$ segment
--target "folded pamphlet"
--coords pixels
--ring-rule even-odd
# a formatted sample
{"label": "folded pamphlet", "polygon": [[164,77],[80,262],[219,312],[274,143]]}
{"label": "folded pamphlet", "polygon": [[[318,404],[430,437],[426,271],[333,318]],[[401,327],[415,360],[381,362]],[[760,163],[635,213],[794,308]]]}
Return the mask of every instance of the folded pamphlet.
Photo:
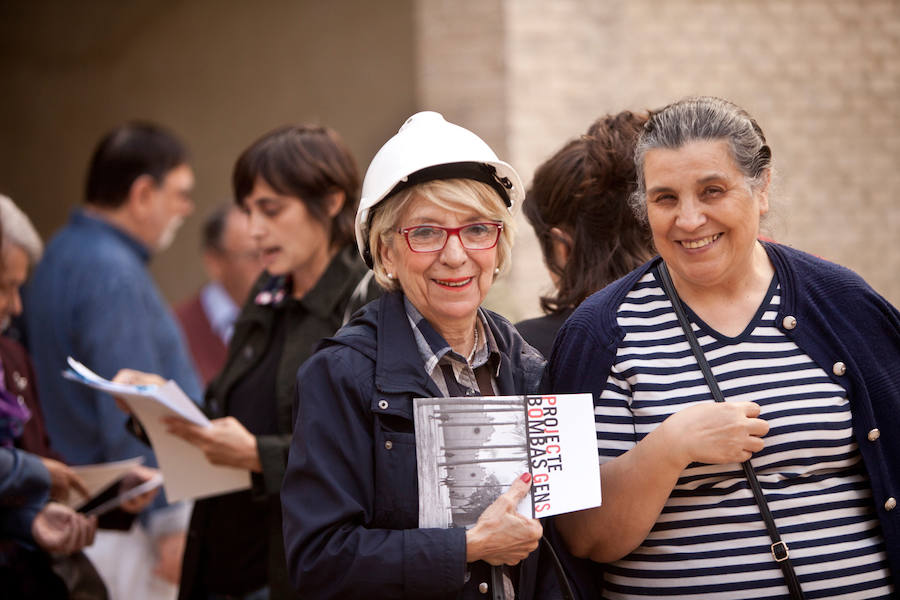
{"label": "folded pamphlet", "polygon": [[601,505],[601,491],[592,398],[591,394],[543,395],[443,398],[418,398],[414,400],[414,412],[419,488],[419,527],[469,527],[474,525],[481,513],[520,476],[527,471],[532,477],[531,491],[517,507],[519,513],[532,518],[539,518],[595,507]]}
{"label": "folded pamphlet", "polygon": [[98,375],[79,362],[68,357],[69,368],[62,373],[65,378],[112,395],[126,403],[135,419],[140,423],[151,443],[163,476],[163,483],[167,499],[171,502],[187,499],[194,499],[223,494],[250,488],[250,471],[231,467],[212,465],[199,448],[168,432],[161,419],[168,416],[180,417],[201,426],[209,426],[210,422],[196,404],[192,402],[175,382],[170,380],[163,385],[132,385],[112,382]]}

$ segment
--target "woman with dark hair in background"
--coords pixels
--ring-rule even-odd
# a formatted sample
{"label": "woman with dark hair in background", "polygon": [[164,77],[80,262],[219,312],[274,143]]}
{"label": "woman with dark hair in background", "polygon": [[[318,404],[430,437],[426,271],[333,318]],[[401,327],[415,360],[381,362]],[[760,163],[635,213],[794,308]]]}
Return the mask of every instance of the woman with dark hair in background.
{"label": "woman with dark hair in background", "polygon": [[634,146],[647,116],[625,111],[615,115],[607,115],[594,122],[585,134],[569,142],[537,169],[523,205],[524,214],[535,231],[547,266],[556,289],[553,294],[540,298],[545,316],[520,322],[516,326],[523,337],[545,355],[549,355],[556,332],[577,305],[594,292],[629,272],[650,258],[654,254],[647,226],[634,217],[627,200],[635,188]]}
{"label": "woman with dark hair in background", "polygon": [[[247,600],[293,598],[296,594],[287,579],[282,537],[280,490],[291,438],[296,372],[320,339],[335,332],[356,306],[361,306],[370,294],[369,276],[354,247],[354,221],[359,198],[360,180],[354,159],[337,133],[326,127],[290,126],[271,131],[252,144],[238,159],[233,172],[234,200],[248,213],[250,233],[260,250],[265,269],[237,320],[225,366],[206,391],[206,411],[212,419],[212,427],[202,428],[180,419],[169,420],[170,431],[202,449],[211,463],[250,470],[252,489],[197,501],[192,515],[183,565],[179,599],[239,598]],[[145,374],[123,373],[121,380],[137,383],[148,382]]]}

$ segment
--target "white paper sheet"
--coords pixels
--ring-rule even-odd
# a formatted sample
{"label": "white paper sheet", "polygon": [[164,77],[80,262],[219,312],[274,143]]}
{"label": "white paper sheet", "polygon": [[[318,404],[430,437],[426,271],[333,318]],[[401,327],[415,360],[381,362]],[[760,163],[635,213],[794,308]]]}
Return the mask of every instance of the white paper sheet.
{"label": "white paper sheet", "polygon": [[164,479],[164,486],[167,498],[171,502],[186,499],[196,499],[250,488],[250,471],[224,466],[211,465],[199,448],[168,432],[161,419],[167,416],[180,417],[202,426],[209,426],[210,422],[199,408],[189,399],[175,382],[170,380],[162,386],[144,385],[130,385],[115,383],[101,377],[69,356],[68,361],[70,369],[63,372],[63,376],[71,380],[108,393],[124,401],[143,428],[152,445]]}

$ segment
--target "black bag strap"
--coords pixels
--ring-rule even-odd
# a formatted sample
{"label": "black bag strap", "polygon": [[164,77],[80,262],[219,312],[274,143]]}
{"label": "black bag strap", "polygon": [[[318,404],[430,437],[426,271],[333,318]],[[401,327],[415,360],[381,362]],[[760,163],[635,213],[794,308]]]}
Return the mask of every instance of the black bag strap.
{"label": "black bag strap", "polygon": [[[741,464],[772,543],[770,548],[773,558],[782,570],[792,600],[802,600],[804,596],[798,579],[789,557],[789,548],[780,536],[764,495],[749,459]],[[665,262],[660,262],[657,270],[662,286],[673,306],[676,315],[708,386],[716,402],[726,402],[691,325],[684,308],[675,288]]]}
{"label": "black bag strap", "polygon": [[542,552],[545,552],[550,559],[559,585],[563,600],[574,600],[575,596],[569,582],[563,566],[551,543],[546,536],[542,536],[540,542],[542,546]]}

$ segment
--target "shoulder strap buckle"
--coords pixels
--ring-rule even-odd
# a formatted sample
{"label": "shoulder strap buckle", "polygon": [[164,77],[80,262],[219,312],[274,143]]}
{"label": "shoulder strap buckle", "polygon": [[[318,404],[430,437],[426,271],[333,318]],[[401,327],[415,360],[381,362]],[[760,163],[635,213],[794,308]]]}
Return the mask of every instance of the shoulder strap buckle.
{"label": "shoulder strap buckle", "polygon": [[777,562],[781,562],[789,558],[789,551],[788,547],[784,541],[780,540],[771,545],[770,549],[774,559]]}

